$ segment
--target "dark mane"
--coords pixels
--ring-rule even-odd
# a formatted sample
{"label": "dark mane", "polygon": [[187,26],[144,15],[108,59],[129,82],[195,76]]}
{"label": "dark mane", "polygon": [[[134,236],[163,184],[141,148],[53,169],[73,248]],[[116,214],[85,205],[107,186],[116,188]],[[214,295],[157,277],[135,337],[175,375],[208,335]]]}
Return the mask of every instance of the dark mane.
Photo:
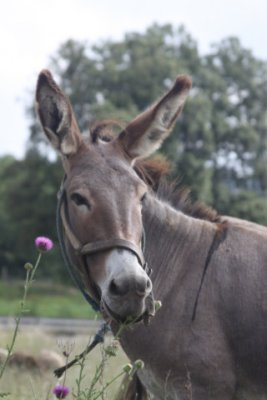
{"label": "dark mane", "polygon": [[[210,221],[215,223],[220,222],[221,218],[217,211],[199,201],[193,203],[190,197],[190,190],[184,187],[177,185],[177,182],[168,182],[167,177],[170,170],[170,163],[161,155],[149,160],[137,160],[134,167],[135,170],[140,177],[157,195],[159,199],[167,201],[176,209],[181,211],[185,214],[196,218]],[[103,120],[105,121],[96,122],[90,130],[92,143],[97,143],[98,139],[100,139],[108,142],[114,139],[115,135],[112,129],[112,127],[123,129],[122,123],[116,120]]]}
{"label": "dark mane", "polygon": [[152,159],[146,160],[137,160],[134,165],[134,168],[139,177],[149,186],[153,189],[154,192],[157,192],[161,181],[167,176],[170,171],[170,163],[162,156],[157,156]]}
{"label": "dark mane", "polygon": [[190,197],[190,191],[188,188],[182,187],[175,183],[169,183],[166,179],[162,179],[160,183],[157,191],[157,195],[159,198],[168,202],[176,209],[181,211],[185,214],[193,217],[199,219],[207,220],[216,223],[221,222],[221,217],[215,209],[206,205],[200,201],[193,202]]}
{"label": "dark mane", "polygon": [[217,223],[221,221],[221,218],[217,211],[210,207],[199,201],[193,203],[190,197],[190,190],[174,182],[168,182],[167,177],[170,167],[169,163],[162,157],[160,157],[152,160],[138,161],[135,166],[135,170],[142,180],[151,187],[159,199],[164,200],[171,204],[176,209],[183,212],[185,214],[193,217],[199,219],[207,220],[211,222]]}

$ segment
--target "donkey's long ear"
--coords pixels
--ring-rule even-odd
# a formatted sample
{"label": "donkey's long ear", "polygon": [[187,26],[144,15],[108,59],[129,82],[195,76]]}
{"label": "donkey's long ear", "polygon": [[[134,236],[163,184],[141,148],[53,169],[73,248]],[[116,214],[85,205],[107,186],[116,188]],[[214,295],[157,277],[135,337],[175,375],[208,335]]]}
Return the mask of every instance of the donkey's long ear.
{"label": "donkey's long ear", "polygon": [[68,99],[57,85],[54,80],[51,74],[48,70],[43,70],[40,74],[38,79],[36,93],[37,112],[38,112],[42,126],[46,135],[54,148],[59,151],[63,155],[68,156],[76,152],[82,140],[81,136],[72,108]]}
{"label": "donkey's long ear", "polygon": [[131,159],[146,157],[158,149],[171,130],[178,116],[182,110],[183,106],[189,90],[191,87],[191,79],[187,76],[182,75],[177,77],[175,83],[168,93],[164,96],[155,104],[150,108],[141,114],[130,123],[125,130],[120,133],[118,140],[122,145],[124,149]]}

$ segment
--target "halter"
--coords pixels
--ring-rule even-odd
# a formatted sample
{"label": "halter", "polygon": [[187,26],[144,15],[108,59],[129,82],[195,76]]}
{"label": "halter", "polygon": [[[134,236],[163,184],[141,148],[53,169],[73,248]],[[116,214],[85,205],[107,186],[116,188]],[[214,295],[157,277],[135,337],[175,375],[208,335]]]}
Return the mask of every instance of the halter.
{"label": "halter", "polygon": [[[63,236],[65,234],[76,254],[84,264],[85,262],[84,257],[93,254],[115,248],[121,248],[126,249],[135,254],[140,264],[146,273],[150,275],[152,271],[148,266],[143,254],[145,247],[145,233],[143,229],[141,244],[141,249],[133,243],[127,240],[119,238],[115,238],[106,240],[91,242],[84,244],[82,244],[72,231],[67,217],[66,208],[66,194],[64,184],[66,178],[65,176],[58,193],[57,216],[57,231],[62,254],[65,263],[72,278],[82,293],[86,300],[92,307],[96,311],[100,311],[100,305],[97,299],[98,295],[92,284],[89,292],[88,289],[85,285],[78,267],[71,260],[68,253]],[[153,316],[153,310],[151,310],[150,315]],[[91,296],[93,292],[95,296]],[[153,300],[153,296],[151,293],[151,297]]]}
{"label": "halter", "polygon": [[[145,231],[143,230],[141,242],[141,250],[133,243],[127,240],[118,238],[100,241],[90,242],[82,244],[72,231],[67,217],[66,208],[66,194],[64,184],[66,177],[65,176],[58,193],[58,199],[56,216],[58,237],[63,258],[70,275],[77,286],[80,290],[87,301],[95,311],[101,311],[96,290],[94,296],[90,293],[84,283],[82,275],[78,267],[71,260],[67,251],[64,239],[64,233],[74,250],[83,263],[85,263],[84,256],[115,248],[121,248],[126,249],[135,254],[140,264],[149,277],[151,274],[152,270],[145,261],[143,253],[145,249]],[[75,357],[73,360],[62,367],[54,370],[54,374],[59,378],[69,368],[75,364],[87,354],[99,343],[104,342],[104,336],[110,328],[109,323],[105,322],[95,335],[92,341],[80,355]],[[143,320],[146,325],[149,323],[151,317],[155,316],[155,304],[152,290],[146,300],[146,304],[147,308],[145,312],[136,322]],[[95,292],[93,286],[91,285],[91,292]]]}

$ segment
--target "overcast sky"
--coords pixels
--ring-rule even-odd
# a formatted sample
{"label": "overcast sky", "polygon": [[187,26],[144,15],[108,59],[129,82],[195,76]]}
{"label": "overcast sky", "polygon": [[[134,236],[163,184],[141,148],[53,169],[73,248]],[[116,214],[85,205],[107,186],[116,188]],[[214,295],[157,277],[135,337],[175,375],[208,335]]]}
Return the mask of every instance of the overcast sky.
{"label": "overcast sky", "polygon": [[108,38],[121,39],[125,32],[134,31],[142,32],[150,25],[155,22],[162,23],[171,23],[176,26],[183,24],[198,43],[200,51],[204,53],[208,52],[211,44],[230,36],[238,36],[244,46],[251,49],[256,56],[267,61],[267,25],[266,20],[267,0],[187,0],[183,1],[173,0],[137,0],[130,2],[122,0],[9,0],[1,3],[0,16],[0,80],[1,128],[0,155],[9,153],[19,157],[23,156],[28,135],[28,122],[25,115],[25,106],[31,101],[30,94],[34,89],[38,72],[48,65],[50,56],[57,50],[60,44],[70,38],[92,42]]}

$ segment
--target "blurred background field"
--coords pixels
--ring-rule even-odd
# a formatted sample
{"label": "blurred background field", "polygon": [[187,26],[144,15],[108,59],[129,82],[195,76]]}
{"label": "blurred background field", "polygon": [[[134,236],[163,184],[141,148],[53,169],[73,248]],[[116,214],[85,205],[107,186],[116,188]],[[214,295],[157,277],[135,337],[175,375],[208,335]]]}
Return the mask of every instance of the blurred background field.
{"label": "blurred background field", "polygon": [[[0,392],[9,393],[8,400],[26,400],[33,399],[44,400],[52,398],[52,389],[58,381],[54,376],[52,370],[31,369],[23,367],[8,367],[6,372],[1,382]],[[60,354],[62,351],[62,345],[74,345],[70,358],[83,351],[87,344],[90,337],[90,332],[86,335],[75,335],[71,336],[53,335],[42,332],[39,330],[24,330],[18,337],[15,350],[20,351],[38,357],[41,351],[48,349]],[[86,366],[84,372],[85,378],[82,384],[82,388],[88,388],[94,375],[97,366],[101,360],[103,348],[99,346],[88,355],[86,361]],[[105,368],[104,375],[99,387],[122,371],[123,366],[128,362],[126,357],[120,349],[118,355],[108,361]],[[67,374],[66,384],[70,389],[75,391],[77,389],[76,380],[78,378],[80,369],[79,366],[73,366]],[[113,399],[122,380],[118,379],[108,390],[108,399]],[[11,341],[11,332],[0,332],[0,346]],[[106,337],[106,344],[111,340],[111,336]]]}
{"label": "blurred background field", "polygon": [[[28,294],[27,307],[28,311],[25,316],[60,318],[96,319],[96,314],[85,300],[80,292],[73,287],[60,285],[61,284],[52,284],[52,282],[42,282],[37,280],[33,285]],[[4,280],[0,282],[0,316],[13,316],[18,313],[20,302],[23,296],[24,282],[19,280]]]}
{"label": "blurred background field", "polygon": [[[58,382],[62,384],[63,380],[57,380],[54,376],[52,366],[48,369],[39,367],[43,351],[53,352],[63,357],[60,366],[66,364],[62,353],[67,346],[73,347],[69,359],[73,358],[84,350],[102,322],[97,320],[98,316],[85,301],[79,291],[73,287],[37,280],[30,289],[28,295],[26,303],[28,311],[22,319],[13,352],[14,356],[22,354],[27,359],[33,357],[34,361],[38,366],[32,366],[31,360],[29,365],[25,361],[8,365],[0,384],[0,393],[9,393],[7,399],[12,400],[45,400],[53,398],[52,390]],[[21,280],[3,280],[0,284],[0,359],[1,362],[1,354],[11,343],[13,331],[10,327],[15,325],[15,317],[19,311],[25,283]],[[103,345],[99,345],[87,356],[83,373],[84,377],[81,386],[81,390],[89,389],[96,370],[103,359],[104,349]],[[109,380],[120,373],[128,361],[123,351],[119,348],[117,356],[109,359],[105,365],[104,373],[96,387],[100,390]],[[80,366],[75,366],[67,373],[65,385],[69,387],[72,394],[68,397],[75,398],[73,393],[77,393],[77,382],[80,372]],[[108,399],[113,399],[119,388],[121,378],[110,386],[107,391]],[[104,346],[109,345],[112,339],[112,335],[106,335]],[[25,324],[25,320],[30,320],[29,325]]]}

